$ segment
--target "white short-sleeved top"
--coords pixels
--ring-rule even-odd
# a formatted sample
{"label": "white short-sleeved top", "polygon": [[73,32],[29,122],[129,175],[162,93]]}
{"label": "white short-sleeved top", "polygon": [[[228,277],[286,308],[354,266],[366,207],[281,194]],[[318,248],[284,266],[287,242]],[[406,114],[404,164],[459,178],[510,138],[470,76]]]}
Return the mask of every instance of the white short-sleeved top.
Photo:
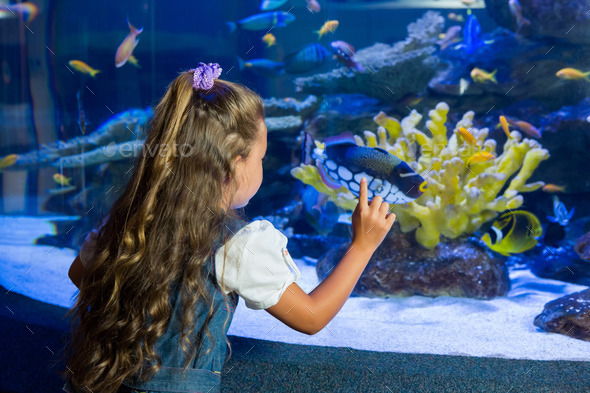
{"label": "white short-sleeved top", "polygon": [[[277,304],[287,287],[300,278],[300,272],[287,250],[287,238],[267,220],[256,220],[243,227],[232,236],[228,242],[219,248],[215,256],[215,270],[217,281],[221,286],[223,273],[226,294],[234,291],[243,298],[247,307],[253,309],[265,309]],[[82,264],[86,267],[93,254],[98,229],[93,229],[86,237],[79,254]],[[227,248],[224,272],[224,254]]]}

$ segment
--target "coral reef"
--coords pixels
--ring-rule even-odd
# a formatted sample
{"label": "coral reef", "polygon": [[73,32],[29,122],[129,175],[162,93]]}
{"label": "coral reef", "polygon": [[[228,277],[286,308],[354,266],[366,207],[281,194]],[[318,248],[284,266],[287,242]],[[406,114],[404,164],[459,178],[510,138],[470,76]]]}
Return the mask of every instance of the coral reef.
{"label": "coral reef", "polygon": [[292,115],[296,115],[305,118],[312,113],[316,112],[319,108],[320,104],[319,99],[313,95],[309,95],[306,99],[301,101],[291,97],[280,98],[270,97],[272,98],[263,99],[266,117],[276,117]]}
{"label": "coral reef", "polygon": [[[521,34],[542,39],[547,38],[557,38],[561,41],[576,43],[590,43],[590,16],[587,11],[590,5],[589,0],[519,0],[522,10],[522,16],[528,20],[530,24],[525,24],[520,31]],[[509,8],[508,2],[504,0],[486,0],[486,7],[490,17],[500,25],[512,30],[517,31],[517,23]]]}
{"label": "coral reef", "polygon": [[361,93],[393,104],[407,93],[421,91],[425,88],[437,69],[439,62],[438,58],[432,55],[436,50],[434,45],[444,26],[444,18],[436,11],[427,11],[424,16],[417,21],[408,25],[408,38],[393,45],[382,43],[377,43],[369,47],[357,51],[354,57],[355,61],[365,68],[365,72],[355,72],[343,67],[337,68],[329,72],[295,79],[296,90],[312,94],[339,93]]}
{"label": "coral reef", "polygon": [[[496,156],[496,140],[486,139],[489,130],[473,128],[473,111],[466,112],[456,125],[451,136],[447,137],[446,119],[450,107],[442,101],[431,111],[425,125],[429,132],[420,131],[416,127],[423,117],[414,111],[400,121],[386,116],[382,111],[374,118],[379,127],[376,134],[371,131],[364,131],[365,140],[356,134],[356,144],[382,148],[405,161],[428,182],[428,188],[424,195],[411,203],[391,206],[404,233],[414,230],[417,242],[430,250],[439,243],[441,235],[453,239],[463,234],[473,233],[484,223],[496,217],[499,213],[509,209],[516,209],[522,205],[523,197],[519,193],[537,190],[545,184],[540,181],[528,184],[528,180],[541,161],[549,158],[549,152],[535,140],[524,138],[516,131],[511,131],[511,138],[507,139],[502,154],[493,159],[478,163],[470,163],[470,159],[481,150]],[[347,210],[353,210],[358,202],[347,188],[331,189],[323,183],[315,166],[302,164],[290,171],[293,176],[328,196],[337,205]],[[478,146],[470,145],[457,131],[462,127],[470,131]]]}

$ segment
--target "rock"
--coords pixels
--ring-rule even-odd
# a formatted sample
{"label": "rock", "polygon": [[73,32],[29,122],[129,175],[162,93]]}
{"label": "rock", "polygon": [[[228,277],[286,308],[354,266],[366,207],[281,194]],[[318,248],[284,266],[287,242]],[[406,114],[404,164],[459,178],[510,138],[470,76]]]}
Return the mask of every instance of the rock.
{"label": "rock", "polygon": [[354,56],[354,60],[366,69],[362,72],[355,72],[344,67],[337,68],[329,72],[295,79],[296,91],[314,94],[339,93],[360,93],[386,102],[393,103],[400,100],[405,94],[423,91],[439,65],[438,57],[431,56],[436,50],[434,44],[444,25],[444,19],[438,12],[428,11],[422,18],[408,26],[408,38],[393,45],[382,43],[376,43],[369,47],[357,51]]}
{"label": "rock", "polygon": [[580,259],[571,246],[554,247],[546,246],[538,255],[532,255],[527,259],[527,263],[532,273],[539,277],[568,282],[581,285],[590,285],[590,264],[584,260]]}
{"label": "rock", "polygon": [[547,303],[544,307],[543,312],[534,318],[534,325],[548,332],[560,333],[575,338],[583,340],[590,341],[590,290],[587,289],[576,293],[570,294]]}
{"label": "rock", "polygon": [[587,233],[578,239],[576,243],[574,248],[576,252],[580,257],[582,259],[588,261],[590,261],[590,232],[587,232]]}
{"label": "rock", "polygon": [[[522,16],[529,20],[530,24],[521,28],[520,33],[527,36],[543,38],[556,38],[562,41],[576,43],[590,43],[590,17],[587,11],[590,6],[590,1],[586,0],[519,0],[522,10]],[[486,0],[486,6],[488,13],[495,22],[513,31],[517,30],[516,19],[511,15],[507,0]]]}
{"label": "rock", "polygon": [[272,97],[267,99],[263,99],[265,110],[265,117],[277,117],[293,115],[294,116],[300,116],[301,118],[305,118],[312,113],[318,110],[320,105],[319,99],[313,95],[309,95],[305,100],[301,101],[291,97],[279,98]]}
{"label": "rock", "polygon": [[[507,294],[510,289],[508,270],[503,259],[492,257],[481,245],[470,242],[466,238],[444,239],[432,250],[428,250],[416,243],[414,232],[401,233],[396,224],[373,255],[353,291],[354,295],[371,297],[408,296],[417,295],[433,297],[440,296],[450,296],[489,299]],[[332,249],[317,262],[316,271],[320,280],[324,279],[345,254],[348,245],[345,244]]]}
{"label": "rock", "polygon": [[294,131],[298,130],[301,127],[302,123],[301,117],[297,116],[282,116],[280,117],[265,117],[265,123],[267,127],[268,132],[285,131],[285,132]]}

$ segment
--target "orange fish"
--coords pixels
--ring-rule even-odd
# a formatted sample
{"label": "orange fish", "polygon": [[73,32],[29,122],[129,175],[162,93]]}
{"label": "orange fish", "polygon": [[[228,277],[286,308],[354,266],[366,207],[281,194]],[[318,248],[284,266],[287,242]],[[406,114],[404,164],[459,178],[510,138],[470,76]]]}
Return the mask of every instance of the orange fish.
{"label": "orange fish", "polygon": [[500,122],[500,124],[508,139],[509,139],[513,138],[511,137],[509,128],[507,120],[505,116],[501,115],[499,118]]}
{"label": "orange fish", "polygon": [[337,28],[339,24],[339,20],[327,20],[323,25],[320,30],[314,32],[318,34],[318,40],[322,38],[322,36],[330,32],[334,33],[334,32]]}
{"label": "orange fish", "polygon": [[583,72],[577,69],[573,68],[564,68],[556,72],[556,76],[563,79],[575,80],[584,79],[587,81],[590,81],[589,77],[590,73],[590,71],[586,72]]}
{"label": "orange fish", "polygon": [[515,127],[522,131],[529,136],[535,138],[541,138],[542,136],[541,131],[535,127],[531,124],[525,121],[512,119],[513,118],[507,118],[508,123],[514,127]]}
{"label": "orange fish", "polygon": [[542,191],[549,193],[552,193],[565,192],[565,186],[561,186],[553,184],[547,184],[542,187]]}
{"label": "orange fish", "polygon": [[470,144],[479,148],[477,141],[473,135],[467,130],[463,127],[460,127],[458,131],[458,132],[462,137],[464,140]]}
{"label": "orange fish", "polygon": [[495,157],[493,154],[486,151],[481,151],[476,153],[469,158],[467,163],[469,164],[476,163],[481,163],[489,161],[493,159],[495,159]]}
{"label": "orange fish", "polygon": [[68,62],[68,63],[73,69],[83,74],[89,74],[93,79],[96,75],[96,74],[101,72],[100,70],[96,69],[93,68],[84,62],[79,60],[72,60]]}
{"label": "orange fish", "polygon": [[14,165],[18,157],[18,155],[16,154],[11,154],[6,156],[0,160],[0,170],[1,170],[7,167]]}
{"label": "orange fish", "polygon": [[136,38],[143,30],[144,28],[138,29],[131,25],[127,18],[127,21],[130,31],[123,41],[119,46],[116,53],[115,60],[115,64],[117,68],[121,67],[127,62],[129,58],[132,54],[134,49],[137,45],[140,40]]}
{"label": "orange fish", "polygon": [[67,178],[64,176],[58,173],[57,173],[53,175],[53,177],[54,181],[59,184],[65,186],[71,186],[70,182],[71,178]]}

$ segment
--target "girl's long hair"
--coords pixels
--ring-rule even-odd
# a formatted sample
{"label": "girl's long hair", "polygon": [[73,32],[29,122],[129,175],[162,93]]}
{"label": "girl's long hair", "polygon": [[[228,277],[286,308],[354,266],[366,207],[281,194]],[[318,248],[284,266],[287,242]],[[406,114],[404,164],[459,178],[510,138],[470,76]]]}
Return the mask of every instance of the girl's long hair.
{"label": "girl's long hair", "polygon": [[[196,304],[202,299],[211,306],[202,331],[213,341],[207,325],[213,315],[213,294],[206,292],[205,264],[209,263],[216,239],[227,239],[226,224],[230,218],[241,218],[235,211],[221,206],[222,192],[226,178],[230,207],[236,186],[233,163],[237,156],[247,157],[257,137],[265,114],[261,97],[242,85],[218,79],[210,91],[194,91],[192,85],[193,72],[188,71],[180,74],[170,85],[155,110],[143,148],[135,163],[136,167],[124,191],[111,208],[107,220],[98,234],[94,256],[88,263],[77,300],[66,316],[73,314],[71,338],[64,349],[67,368],[59,371],[77,390],[107,393],[116,392],[123,381],[142,369],[141,380],[148,381],[160,369],[162,362],[153,349],[156,340],[164,334],[171,318],[170,289],[172,284],[180,282],[182,301],[182,335],[180,343],[186,356],[185,371],[194,357],[199,344],[190,342],[188,338],[195,328],[194,323]],[[222,294],[227,307],[228,302],[223,285]]]}

